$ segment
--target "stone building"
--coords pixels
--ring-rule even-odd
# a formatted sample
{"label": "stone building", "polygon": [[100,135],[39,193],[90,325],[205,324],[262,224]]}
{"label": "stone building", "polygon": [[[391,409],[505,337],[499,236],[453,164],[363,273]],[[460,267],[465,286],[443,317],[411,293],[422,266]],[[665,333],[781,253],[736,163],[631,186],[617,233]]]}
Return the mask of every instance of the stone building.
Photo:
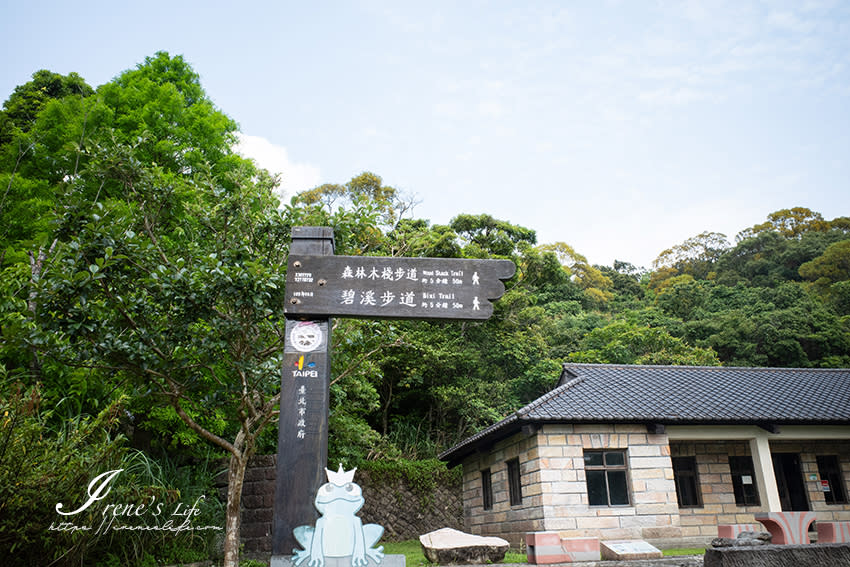
{"label": "stone building", "polygon": [[754,523],[754,513],[812,509],[821,521],[850,521],[850,369],[799,369],[565,364],[557,388],[440,455],[451,465],[462,464],[465,529],[481,535],[499,535],[518,545],[526,532],[559,532],[562,537],[661,540],[686,537],[701,543],[717,536],[717,525]]}

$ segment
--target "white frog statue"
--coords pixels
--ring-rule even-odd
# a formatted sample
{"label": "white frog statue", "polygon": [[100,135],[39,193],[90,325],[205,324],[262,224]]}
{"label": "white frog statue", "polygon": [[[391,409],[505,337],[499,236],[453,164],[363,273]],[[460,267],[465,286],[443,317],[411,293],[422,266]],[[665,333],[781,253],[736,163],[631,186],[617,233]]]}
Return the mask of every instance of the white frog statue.
{"label": "white frog statue", "polygon": [[356,468],[350,471],[344,471],[341,464],[337,473],[326,469],[329,482],[321,486],[315,498],[315,506],[321,515],[316,522],[315,528],[307,525],[296,527],[293,531],[295,539],[304,549],[293,549],[293,560],[296,567],[308,559],[307,567],[324,567],[324,558],[351,557],[351,567],[367,567],[369,557],[378,565],[384,557],[383,546],[373,547],[383,533],[384,528],[376,524],[364,524],[356,514],[364,504],[361,487],[352,481]]}

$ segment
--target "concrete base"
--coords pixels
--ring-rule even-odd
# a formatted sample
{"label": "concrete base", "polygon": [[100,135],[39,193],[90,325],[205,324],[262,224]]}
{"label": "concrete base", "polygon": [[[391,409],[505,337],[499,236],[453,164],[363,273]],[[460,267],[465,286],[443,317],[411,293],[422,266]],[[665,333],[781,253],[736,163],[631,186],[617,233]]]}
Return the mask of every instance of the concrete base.
{"label": "concrete base", "polygon": [[819,521],[817,524],[817,541],[820,543],[850,543],[850,521],[826,522]]}
{"label": "concrete base", "polygon": [[528,563],[533,564],[550,564],[595,561],[600,559],[600,547],[598,538],[561,538],[557,532],[529,532],[525,536]]}
{"label": "concrete base", "polygon": [[[385,555],[379,565],[367,556],[367,567],[405,567],[406,559],[405,555]],[[348,557],[325,557],[324,567],[352,567],[352,559],[349,555]],[[270,567],[294,567],[294,563],[291,556],[271,556]],[[309,567],[307,559],[299,567]]]}

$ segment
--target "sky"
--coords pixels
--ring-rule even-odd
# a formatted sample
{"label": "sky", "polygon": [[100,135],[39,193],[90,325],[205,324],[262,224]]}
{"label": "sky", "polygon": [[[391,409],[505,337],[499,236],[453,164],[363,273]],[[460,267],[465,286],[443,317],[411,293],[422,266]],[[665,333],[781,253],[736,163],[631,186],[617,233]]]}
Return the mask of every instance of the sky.
{"label": "sky", "polygon": [[282,197],[325,183],[342,183],[367,170],[418,203],[412,216],[443,225],[459,214],[485,214],[535,230],[539,244],[565,242],[594,264],[611,265],[616,259],[649,268],[660,252],[704,231],[724,233],[732,242],[739,231],[766,220],[768,213],[797,206],[807,207],[829,219],[850,215],[850,3],[844,0],[755,2],[638,0],[548,1],[357,1],[345,2],[148,0],[144,2],[5,0],[0,21],[0,99],[41,68],[64,74],[75,71],[95,88],[159,51],[183,56],[200,75],[202,85],[217,107],[239,123],[242,135],[241,152],[282,177]]}

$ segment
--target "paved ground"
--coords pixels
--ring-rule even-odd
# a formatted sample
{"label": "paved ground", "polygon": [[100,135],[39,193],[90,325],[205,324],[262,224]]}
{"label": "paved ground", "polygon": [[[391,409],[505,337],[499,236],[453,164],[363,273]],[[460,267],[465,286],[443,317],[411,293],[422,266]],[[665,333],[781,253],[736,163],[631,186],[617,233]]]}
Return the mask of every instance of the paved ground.
{"label": "paved ground", "polygon": [[[677,556],[675,557],[666,557],[661,559],[641,560],[613,561],[597,561],[573,563],[555,564],[546,567],[658,567],[703,567],[703,556]],[[513,564],[501,563],[496,565],[499,567],[530,567],[530,564]],[[457,567],[482,567],[468,565],[466,566],[454,566]]]}
{"label": "paved ground", "polygon": [[[615,561],[597,561],[573,563],[568,563],[547,565],[546,567],[703,567],[703,556],[677,556],[675,557],[666,557],[661,559],[641,560]],[[194,563],[170,567],[213,567],[216,563],[209,561],[204,562]],[[501,563],[494,564],[490,567],[530,567],[529,563]],[[451,567],[483,567],[480,565],[455,565]]]}

